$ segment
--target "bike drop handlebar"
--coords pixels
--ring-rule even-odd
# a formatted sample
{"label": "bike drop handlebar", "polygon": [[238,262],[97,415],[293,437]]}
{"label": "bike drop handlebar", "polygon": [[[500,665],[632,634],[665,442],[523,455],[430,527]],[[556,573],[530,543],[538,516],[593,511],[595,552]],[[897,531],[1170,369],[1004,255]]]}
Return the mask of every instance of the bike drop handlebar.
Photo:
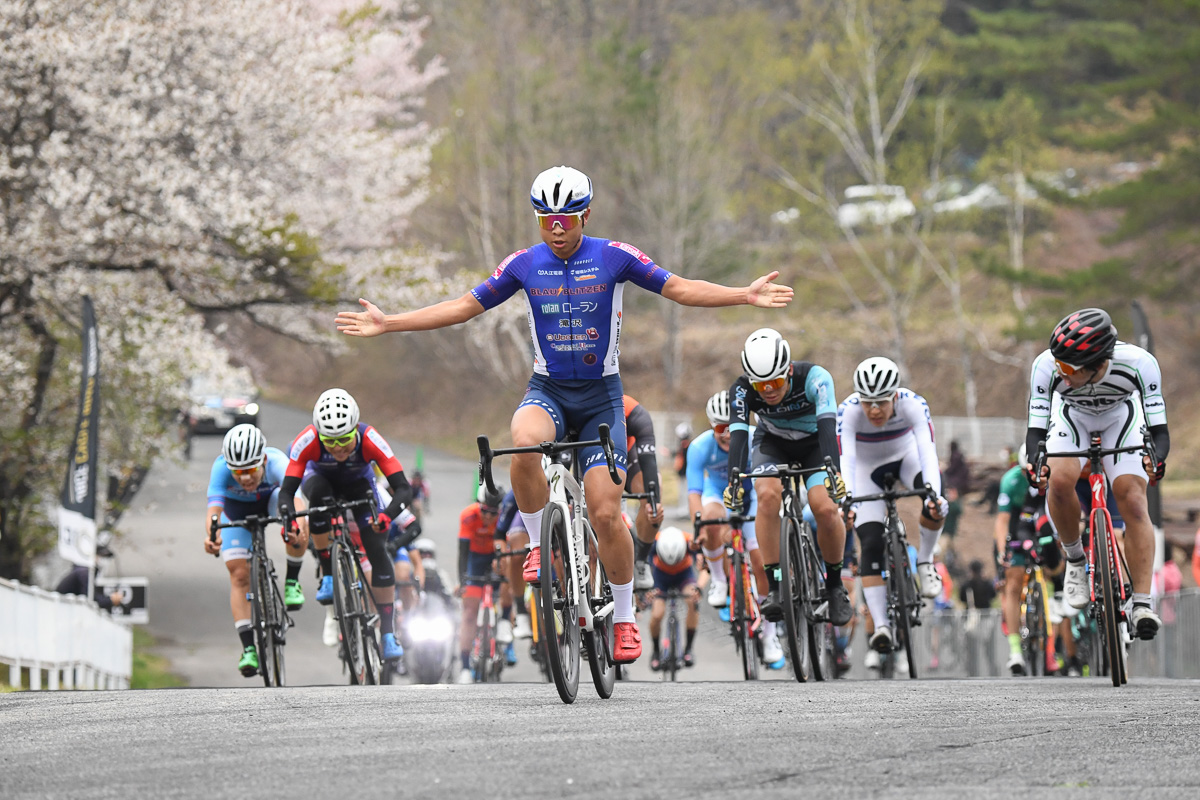
{"label": "bike drop handlebar", "polygon": [[552,458],[559,453],[591,446],[600,446],[604,454],[607,468],[614,485],[620,485],[622,481],[616,466],[609,424],[599,424],[598,439],[572,442],[558,442],[548,441],[532,446],[497,449],[493,450],[486,435],[477,436],[477,443],[480,456],[480,473],[489,491],[494,494],[498,493],[492,473],[492,461],[495,456],[502,455],[537,453]]}
{"label": "bike drop handlebar", "polygon": [[1085,458],[1094,464],[1099,463],[1105,456],[1126,453],[1141,452],[1148,456],[1152,464],[1157,464],[1157,457],[1152,438],[1147,429],[1142,427],[1143,441],[1140,445],[1117,448],[1105,448],[1100,446],[1100,438],[1098,434],[1092,435],[1090,445],[1086,450],[1067,452],[1057,452],[1053,454],[1047,454],[1045,440],[1040,441],[1034,464],[1034,477],[1040,477],[1045,467],[1049,457],[1060,458]]}

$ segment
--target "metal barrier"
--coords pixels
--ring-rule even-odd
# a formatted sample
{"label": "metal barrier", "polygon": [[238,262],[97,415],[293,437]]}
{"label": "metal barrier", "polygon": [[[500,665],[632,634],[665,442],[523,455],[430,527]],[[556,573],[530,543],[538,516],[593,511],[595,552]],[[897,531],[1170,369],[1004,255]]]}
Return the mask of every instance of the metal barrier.
{"label": "metal barrier", "polygon": [[8,665],[10,686],[21,687],[23,670],[28,670],[29,689],[41,689],[44,672],[48,689],[72,688],[129,689],[132,670],[132,629],[116,621],[84,597],[59,594],[0,578],[0,664]]}

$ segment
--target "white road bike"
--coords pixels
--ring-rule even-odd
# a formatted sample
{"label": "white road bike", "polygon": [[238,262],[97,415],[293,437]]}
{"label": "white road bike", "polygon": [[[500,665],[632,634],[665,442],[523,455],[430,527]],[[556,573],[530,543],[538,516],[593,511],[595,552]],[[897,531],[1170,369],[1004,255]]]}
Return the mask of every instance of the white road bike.
{"label": "white road bike", "polygon": [[492,473],[492,459],[499,455],[542,453],[551,496],[543,512],[541,535],[541,579],[537,588],[541,611],[540,628],[545,639],[550,671],[562,702],[572,704],[577,697],[582,652],[586,655],[598,695],[606,699],[611,697],[618,671],[613,658],[613,598],[604,569],[599,559],[597,538],[587,518],[586,505],[577,458],[572,458],[572,469],[565,467],[556,456],[588,446],[601,446],[614,484],[622,483],[615,464],[609,426],[601,424],[598,439],[586,441],[544,442],[535,446],[492,450],[485,435],[477,438],[480,455],[480,473],[491,493],[496,491]]}

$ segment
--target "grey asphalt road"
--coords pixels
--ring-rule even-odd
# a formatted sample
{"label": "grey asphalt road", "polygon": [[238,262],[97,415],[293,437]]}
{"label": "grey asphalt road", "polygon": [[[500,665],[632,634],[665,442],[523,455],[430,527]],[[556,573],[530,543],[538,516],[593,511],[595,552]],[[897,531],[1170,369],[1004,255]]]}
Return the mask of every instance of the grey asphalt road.
{"label": "grey asphalt road", "polygon": [[611,700],[601,701],[584,686],[575,705],[565,707],[548,687],[530,684],[476,686],[308,687],[277,689],[27,693],[0,695],[0,795],[6,798],[251,797],[783,797],[1010,798],[1014,797],[1195,798],[1200,785],[1200,688],[1195,682],[1143,680],[1116,691],[1103,679],[1078,680],[785,683],[621,683]]}
{"label": "grey asphalt road", "polygon": [[[149,577],[150,632],[162,642],[158,650],[193,687],[246,687],[259,679],[246,679],[234,668],[241,652],[229,609],[229,581],[223,562],[203,552],[202,540],[205,535],[206,491],[211,464],[220,451],[221,435],[195,436],[191,461],[157,463],[122,521],[123,536],[117,545],[120,574]],[[439,546],[439,562],[452,578],[455,574],[459,512],[472,500],[476,462],[425,449],[423,456],[424,471],[434,492],[423,529]],[[293,616],[297,626],[289,635],[286,654],[288,684],[296,686],[347,683],[334,650],[320,643],[325,610],[315,603],[315,562],[310,559],[301,578],[309,602]],[[736,680],[742,677],[731,639],[712,611],[705,609],[696,646],[697,666],[679,674],[682,680]],[[278,404],[264,403],[259,422],[270,445],[285,449],[310,420],[309,414]],[[538,671],[528,658],[527,648],[520,648],[518,665],[504,672],[505,682],[540,681]],[[415,447],[404,442],[403,431],[382,430],[408,472],[415,469]],[[286,557],[279,536],[268,536],[268,550],[282,575]],[[661,680],[648,667],[648,655],[629,669],[630,679]],[[506,478],[507,463],[497,460],[498,481]],[[768,679],[791,680],[786,671],[766,674]],[[649,651],[647,620],[643,618],[643,641]],[[364,410],[363,419],[370,422],[369,408]]]}

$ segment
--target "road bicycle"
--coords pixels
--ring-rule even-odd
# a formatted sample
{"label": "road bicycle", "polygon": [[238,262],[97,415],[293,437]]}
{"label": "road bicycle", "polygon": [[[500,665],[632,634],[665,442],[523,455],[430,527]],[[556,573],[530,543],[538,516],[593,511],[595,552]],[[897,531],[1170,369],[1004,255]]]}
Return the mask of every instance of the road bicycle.
{"label": "road bicycle", "polygon": [[1020,593],[1020,626],[1021,648],[1029,676],[1045,676],[1047,652],[1052,639],[1049,605],[1050,595],[1047,589],[1042,567],[1041,548],[1054,544],[1053,534],[1008,543],[1011,551],[1024,553],[1026,558]]}
{"label": "road bicycle", "polygon": [[[660,639],[660,669],[664,681],[676,681],[679,668],[683,668],[683,657],[684,653],[681,620],[678,607],[681,600],[687,600],[682,590],[673,588],[662,594],[666,607]],[[685,601],[685,618],[687,605]]]}
{"label": "road bicycle", "polygon": [[796,465],[775,468],[769,475],[779,477],[782,483],[782,516],[780,534],[780,597],[783,606],[788,648],[795,678],[799,682],[806,682],[810,676],[819,682],[834,677],[836,668],[834,650],[835,630],[829,619],[826,580],[823,561],[812,528],[801,518],[806,492],[803,481],[807,476],[822,472],[834,474],[832,459],[826,456],[823,466],[803,469]]}
{"label": "road bicycle", "polygon": [[498,682],[506,664],[504,654],[496,639],[496,635],[499,618],[494,596],[499,583],[508,583],[508,579],[495,570],[494,565],[497,558],[518,557],[528,554],[528,547],[511,552],[499,551],[493,552],[491,561],[492,567],[487,575],[465,575],[462,582],[465,587],[470,582],[481,584],[483,591],[477,615],[476,634],[471,656],[472,672],[475,682],[480,683]]}
{"label": "road bicycle", "polygon": [[597,440],[555,442],[549,441],[533,446],[491,450],[487,436],[479,435],[480,472],[490,492],[496,492],[491,463],[495,456],[538,452],[547,457],[545,471],[551,496],[543,511],[541,537],[541,576],[538,589],[547,659],[558,694],[564,703],[573,703],[577,696],[581,655],[586,655],[597,694],[602,698],[611,697],[618,667],[613,658],[613,613],[615,605],[599,552],[598,542],[587,516],[579,458],[573,458],[570,471],[556,457],[561,453],[591,446],[601,446],[611,480],[619,486],[623,479],[617,468],[608,424],[600,424]]}
{"label": "road bicycle", "polygon": [[259,671],[267,687],[283,687],[286,681],[284,650],[287,630],[294,624],[287,612],[282,593],[279,589],[274,564],[266,553],[265,529],[268,524],[283,522],[280,517],[251,515],[236,521],[221,524],[218,514],[210,517],[210,540],[215,541],[216,531],[236,527],[247,529],[251,533],[250,588],[247,597],[251,604],[251,622],[260,663]]}
{"label": "road bicycle", "polygon": [[[1088,518],[1089,540],[1085,549],[1091,614],[1097,622],[1108,672],[1115,688],[1127,683],[1126,646],[1131,628],[1128,611],[1132,595],[1128,566],[1114,536],[1111,518],[1107,509],[1107,481],[1103,468],[1103,457],[1131,453],[1145,453],[1152,463],[1158,463],[1149,433],[1142,427],[1143,442],[1139,445],[1114,448],[1103,448],[1100,433],[1092,433],[1087,450],[1052,453],[1053,458],[1087,458],[1091,466],[1089,478],[1091,506]],[[1041,475],[1048,459],[1044,440],[1039,446],[1034,466],[1034,475]]]}
{"label": "road bicycle", "polygon": [[[885,537],[885,582],[887,590],[887,611],[894,640],[890,652],[881,655],[893,656],[903,649],[907,660],[909,677],[916,680],[918,673],[913,653],[912,628],[921,624],[920,611],[922,603],[909,553],[905,529],[896,508],[896,500],[907,497],[920,497],[935,503],[938,497],[928,482],[923,488],[906,491],[893,490],[897,478],[892,473],[883,475],[884,492],[856,497],[847,496],[842,505],[848,510],[856,503],[880,500],[885,501],[886,509],[884,533]],[[895,659],[884,658],[885,662],[894,666]]]}
{"label": "road bicycle", "polygon": [[383,663],[377,627],[379,617],[362,562],[366,558],[354,544],[349,524],[352,508],[369,507],[373,525],[376,518],[375,501],[371,498],[361,498],[353,500],[336,500],[328,505],[312,507],[293,513],[294,518],[329,512],[332,521],[330,556],[334,606],[341,636],[340,655],[349,673],[351,685],[368,685],[379,684],[383,677]]}
{"label": "road bicycle", "polygon": [[[744,523],[755,521],[755,516],[731,512],[724,518],[703,519],[698,511],[694,519],[694,539],[699,542],[703,527],[714,525],[730,527],[731,540],[726,549],[726,577],[730,591],[729,601],[731,608],[729,617],[730,629],[741,663],[745,680],[757,680],[759,673],[759,662],[762,657],[763,620],[754,594],[749,559],[744,547],[743,530]],[[735,468],[731,473],[731,482],[740,479]]]}

